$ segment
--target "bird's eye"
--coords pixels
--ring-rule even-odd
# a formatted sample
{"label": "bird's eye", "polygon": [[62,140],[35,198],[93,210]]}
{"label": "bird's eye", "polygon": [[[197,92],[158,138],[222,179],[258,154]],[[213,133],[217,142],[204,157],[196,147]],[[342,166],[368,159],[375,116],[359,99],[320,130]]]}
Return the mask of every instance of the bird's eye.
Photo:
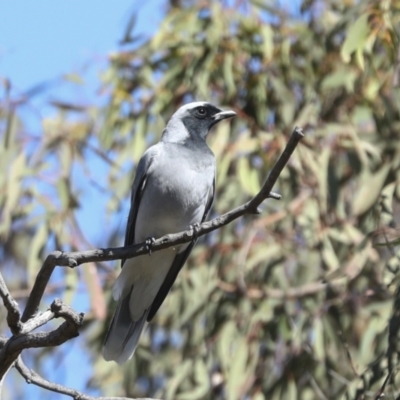
{"label": "bird's eye", "polygon": [[197,109],[199,115],[204,116],[206,115],[206,109],[204,107],[200,107],[199,109],[198,107],[198,111]]}

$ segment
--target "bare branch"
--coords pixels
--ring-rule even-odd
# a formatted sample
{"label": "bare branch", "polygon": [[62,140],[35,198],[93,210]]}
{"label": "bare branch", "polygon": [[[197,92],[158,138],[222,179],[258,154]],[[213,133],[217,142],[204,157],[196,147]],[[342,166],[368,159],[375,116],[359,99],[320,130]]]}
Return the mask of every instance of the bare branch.
{"label": "bare branch", "polygon": [[3,345],[0,351],[0,380],[6,372],[9,367],[17,358],[24,349],[31,348],[53,347],[58,346],[79,335],[79,330],[82,325],[84,314],[78,314],[68,307],[64,305],[60,300],[55,300],[51,306],[51,311],[55,317],[61,317],[66,320],[56,329],[50,332],[44,332],[32,333],[21,335],[14,335]]}
{"label": "bare branch", "polygon": [[7,322],[13,334],[15,334],[19,332],[21,328],[21,324],[20,317],[21,316],[18,304],[10,294],[1,273],[0,274],[0,295],[7,310]]}
{"label": "bare branch", "polygon": [[24,322],[33,317],[37,312],[40,302],[49,280],[52,274],[56,264],[50,263],[53,259],[55,253],[62,254],[61,252],[54,252],[48,256],[44,262],[37,276],[32,290],[29,296],[28,301],[21,319],[23,323]]}
{"label": "bare branch", "polygon": [[275,184],[285,166],[288,162],[291,156],[301,139],[303,139],[304,135],[301,128],[295,127],[289,140],[283,152],[272,169],[263,186],[259,193],[248,203],[247,203],[250,210],[255,210],[263,201],[269,197],[275,198],[271,192],[273,187]]}
{"label": "bare branch", "polygon": [[399,86],[400,80],[400,44],[397,49],[397,55],[395,60],[392,78],[392,86],[393,88],[397,88]]}
{"label": "bare branch", "polygon": [[[0,380],[0,399],[4,398],[3,397],[2,395],[3,393],[3,388],[4,382],[6,378],[6,377],[11,369],[12,369],[13,365],[11,364],[9,368],[5,373],[1,379]],[[3,342],[4,341],[5,343],[5,339],[4,339],[0,337],[0,349]]]}
{"label": "bare branch", "polygon": [[[140,243],[131,246],[118,248],[98,249],[80,252],[65,252],[56,251],[48,255],[36,279],[25,309],[22,318],[24,322],[33,317],[37,311],[44,292],[53,271],[56,266],[70,267],[73,268],[85,263],[106,261],[122,259],[128,259],[149,253],[148,247],[146,243]],[[266,198],[280,199],[280,195],[270,192],[293,152],[304,135],[301,129],[296,126],[283,152],[271,171],[267,179],[259,193],[251,200],[245,204],[234,209],[210,221],[204,222],[195,233],[197,237],[205,235],[226,225],[244,215],[249,214],[255,214],[259,213],[258,207]],[[186,231],[167,235],[157,239],[152,245],[151,250],[153,252],[192,241],[194,234],[193,230]]]}
{"label": "bare branch", "polygon": [[55,313],[50,310],[46,310],[45,312],[41,313],[40,313],[33,318],[24,323],[18,335],[23,335],[31,332],[39,327],[44,325],[55,317]]}
{"label": "bare branch", "polygon": [[[28,384],[34,384],[45,389],[72,397],[73,399],[86,400],[155,400],[157,399],[144,398],[132,399],[124,397],[94,397],[86,395],[74,389],[71,389],[55,383],[50,382],[43,378],[34,371],[29,369],[24,363],[21,356],[18,357],[15,363],[15,367]],[[0,336],[0,349],[7,343],[7,339]],[[1,384],[4,380],[0,380]]]}
{"label": "bare branch", "polygon": [[61,317],[63,318],[72,325],[78,327],[80,327],[82,323],[84,315],[83,313],[78,314],[71,308],[63,303],[60,299],[56,299],[52,303],[50,308],[54,313],[56,317]]}
{"label": "bare branch", "polygon": [[[74,399],[85,400],[133,400],[125,397],[95,397],[89,396],[74,389],[68,388],[58,384],[49,381],[43,378],[34,371],[29,369],[23,362],[21,356],[19,356],[15,365],[15,366],[18,371],[25,379],[28,384],[32,383],[38,386],[51,391],[69,396]],[[138,400],[155,400],[153,399],[146,398],[144,399],[135,399]]]}

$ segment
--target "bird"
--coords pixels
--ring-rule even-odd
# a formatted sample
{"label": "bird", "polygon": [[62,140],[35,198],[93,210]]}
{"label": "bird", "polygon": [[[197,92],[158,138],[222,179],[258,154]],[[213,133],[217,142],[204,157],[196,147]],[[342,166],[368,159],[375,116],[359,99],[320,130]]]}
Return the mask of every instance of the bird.
{"label": "bird", "polygon": [[[211,128],[221,121],[236,115],[234,111],[221,109],[208,102],[192,102],[180,107],[171,117],[162,133],[160,141],[146,150],[138,164],[131,192],[131,206],[127,223],[124,246],[145,242],[149,244],[151,251],[151,241],[162,236],[187,230],[197,226],[205,220],[211,208],[214,199],[215,191],[216,161],[213,153],[206,143],[206,138]],[[133,356],[142,332],[155,315],[165,299],[196,242],[196,237],[192,242],[129,259],[121,260],[122,269],[113,286],[113,299],[118,302],[103,344],[103,356],[106,361],[114,361],[121,365]]]}

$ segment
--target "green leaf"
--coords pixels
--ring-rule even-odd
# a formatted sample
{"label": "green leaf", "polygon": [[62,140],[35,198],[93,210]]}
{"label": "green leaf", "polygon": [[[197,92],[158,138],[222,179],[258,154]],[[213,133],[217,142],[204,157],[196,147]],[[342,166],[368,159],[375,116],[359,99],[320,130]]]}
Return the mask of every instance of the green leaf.
{"label": "green leaf", "polygon": [[364,172],[360,179],[360,185],[355,195],[354,199],[352,203],[352,211],[354,215],[358,216],[363,214],[369,210],[376,204],[391,167],[391,163],[386,163],[375,173],[371,173],[368,171],[364,171]]}
{"label": "green leaf", "polygon": [[186,324],[195,314],[201,310],[204,305],[208,303],[210,294],[215,290],[216,284],[217,283],[213,282],[211,284],[207,286],[207,288],[203,291],[202,296],[196,297],[191,304],[187,307],[186,307],[184,312],[179,318],[179,324],[182,326]]}
{"label": "green leaf", "polygon": [[257,244],[252,246],[251,254],[246,261],[246,270],[249,271],[256,267],[260,264],[265,263],[265,260],[268,260],[268,262],[273,262],[273,261],[282,257],[282,247],[278,244],[272,243],[267,246],[263,243],[261,244]]}
{"label": "green leaf", "polygon": [[79,277],[78,273],[78,269],[64,269],[64,275],[65,273],[64,282],[65,286],[66,284],[66,289],[63,294],[63,300],[66,304],[71,305],[76,294],[78,287]]}
{"label": "green leaf", "polygon": [[26,167],[26,159],[25,152],[21,152],[15,159],[12,163],[9,172],[9,174],[6,185],[6,195],[4,208],[0,214],[1,218],[0,233],[4,238],[8,237],[11,226],[13,216],[16,210],[22,189],[22,179],[24,175]]}
{"label": "green leaf", "polygon": [[336,89],[342,87],[343,87],[350,93],[354,91],[354,85],[358,75],[357,75],[355,71],[350,70],[346,69],[341,69],[326,76],[323,80],[320,87],[324,90]]}
{"label": "green leaf", "polygon": [[198,384],[192,390],[183,392],[184,393],[179,393],[176,397],[177,400],[198,400],[203,399],[205,395],[209,392],[210,386],[210,381],[208,372],[205,364],[201,358],[199,358],[194,361],[193,371],[195,379],[195,381]]}
{"label": "green leaf", "polygon": [[343,61],[347,63],[350,61],[352,53],[357,52],[358,61],[361,67],[363,67],[363,62],[362,51],[367,42],[367,39],[370,32],[370,27],[368,22],[369,14],[365,13],[360,16],[349,28],[346,34],[346,38],[342,46],[341,50],[341,54]]}
{"label": "green leaf", "polygon": [[236,340],[234,345],[235,349],[233,355],[230,362],[230,368],[227,381],[227,398],[230,400],[239,400],[241,397],[241,390],[243,390],[243,384],[245,383],[247,376],[246,369],[247,371],[247,360],[249,355],[248,351],[248,347],[247,343],[245,339],[241,337]]}
{"label": "green leaf", "polygon": [[41,258],[41,251],[45,245],[48,239],[48,228],[46,224],[42,224],[37,230],[32,239],[29,250],[28,264],[27,268],[28,270],[28,281],[30,286],[32,285],[39,270],[41,266],[43,261]]}
{"label": "green leaf", "polygon": [[227,146],[229,142],[230,134],[230,128],[229,124],[218,124],[214,130],[210,135],[209,146],[212,150],[217,160],[220,159]]}
{"label": "green leaf", "polygon": [[263,39],[263,50],[264,56],[267,61],[269,61],[272,59],[274,48],[273,35],[273,31],[270,25],[265,24],[261,26],[261,35]]}
{"label": "green leaf", "polygon": [[172,400],[176,399],[176,393],[180,385],[184,380],[188,376],[192,370],[192,363],[190,359],[188,359],[176,367],[175,372],[173,378],[169,382],[167,387],[165,396],[166,400]]}
{"label": "green leaf", "polygon": [[250,168],[249,162],[247,158],[241,157],[238,161],[237,165],[238,177],[240,182],[242,186],[249,194],[253,196],[257,194],[260,190],[260,186],[256,170]]}
{"label": "green leaf", "polygon": [[324,214],[327,212],[328,202],[328,171],[329,163],[331,155],[331,148],[327,145],[322,151],[319,157],[318,162],[320,166],[318,176],[317,175],[319,186],[320,208],[320,212]]}
{"label": "green leaf", "polygon": [[286,384],[286,393],[285,398],[290,399],[297,399],[298,397],[298,393],[296,383],[294,379],[288,379],[288,380]]}
{"label": "green leaf", "polygon": [[63,210],[67,210],[69,205],[70,197],[70,190],[68,181],[64,178],[61,178],[57,183],[58,193],[59,197],[62,207]]}
{"label": "green leaf", "polygon": [[326,353],[325,350],[324,335],[324,331],[323,324],[320,318],[315,318],[313,326],[314,326],[313,333],[313,346],[315,354],[316,357],[321,361],[325,360]]}
{"label": "green leaf", "polygon": [[65,177],[69,176],[71,167],[73,161],[73,157],[71,145],[67,142],[63,141],[60,145],[59,149],[60,153],[61,172]]}
{"label": "green leaf", "polygon": [[232,353],[232,344],[237,336],[237,329],[236,324],[232,321],[227,321],[221,329],[219,338],[217,342],[217,352],[221,361],[223,370],[226,376],[230,368]]}
{"label": "green leaf", "polygon": [[335,251],[327,235],[325,235],[323,239],[322,258],[327,266],[330,272],[334,271],[339,268],[340,264]]}
{"label": "green leaf", "polygon": [[365,266],[367,261],[370,254],[371,246],[369,242],[365,247],[358,251],[354,254],[346,265],[344,271],[346,276],[351,280],[358,276],[361,272]]}
{"label": "green leaf", "polygon": [[223,70],[224,72],[224,80],[226,87],[227,91],[226,93],[228,98],[232,97],[232,96],[236,91],[236,87],[233,75],[233,63],[234,59],[232,53],[227,53],[224,58]]}
{"label": "green leaf", "polygon": [[63,74],[63,79],[79,85],[84,85],[85,83],[83,78],[80,74],[74,73],[68,73],[64,75]]}

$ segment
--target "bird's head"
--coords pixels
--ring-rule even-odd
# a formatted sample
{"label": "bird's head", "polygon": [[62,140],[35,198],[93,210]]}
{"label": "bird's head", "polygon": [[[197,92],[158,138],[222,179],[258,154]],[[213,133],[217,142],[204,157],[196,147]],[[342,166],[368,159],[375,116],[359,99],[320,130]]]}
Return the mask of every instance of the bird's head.
{"label": "bird's head", "polygon": [[196,139],[200,138],[204,140],[212,127],[219,122],[225,119],[235,116],[235,112],[230,110],[224,111],[213,105],[207,102],[192,102],[180,107],[173,115],[170,120],[164,133],[163,139],[176,142],[184,141],[190,138]]}

